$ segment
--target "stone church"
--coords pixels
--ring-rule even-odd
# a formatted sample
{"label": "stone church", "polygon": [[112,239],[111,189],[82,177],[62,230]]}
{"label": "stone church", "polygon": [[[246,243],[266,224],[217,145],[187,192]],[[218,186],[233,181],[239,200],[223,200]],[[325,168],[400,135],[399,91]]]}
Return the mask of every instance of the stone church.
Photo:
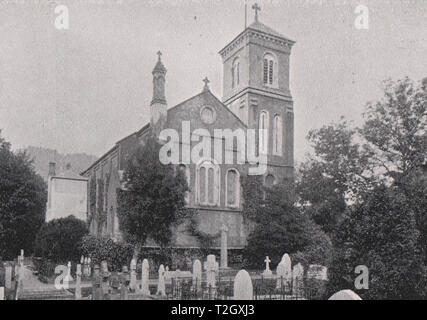
{"label": "stone church", "polygon": [[[139,130],[117,142],[112,148],[81,174],[89,179],[88,196],[88,216],[91,234],[107,236],[117,239],[121,237],[119,221],[117,215],[117,189],[122,187],[121,178],[125,169],[125,164],[134,146],[142,142],[147,135],[153,131],[156,135],[162,128],[172,128],[180,132],[183,121],[189,121],[192,128],[205,128],[214,136],[213,129],[265,129],[268,134],[264,136],[257,135],[257,148],[262,152],[266,153],[268,162],[267,171],[263,176],[265,184],[272,184],[285,177],[292,178],[294,173],[294,125],[293,102],[289,87],[289,72],[291,48],[295,42],[287,38],[260,22],[258,18],[259,8],[255,7],[255,21],[247,27],[219,52],[223,62],[223,98],[218,98],[209,89],[207,78],[204,87],[200,92],[175,106],[168,108],[167,101],[167,93],[166,68],[159,53],[158,61],[153,70],[153,98],[150,106],[151,120]],[[244,200],[241,196],[240,177],[248,174],[248,164],[218,164],[213,160],[207,159],[200,163],[178,165],[185,171],[190,191],[186,198],[188,207],[197,209],[198,229],[202,232],[211,235],[218,235],[223,226],[227,227],[227,240],[229,249],[242,249],[245,245],[248,232],[243,219],[242,210]],[[171,245],[177,248],[200,248],[197,237],[177,228]],[[215,241],[215,248],[219,248],[221,241]],[[146,246],[156,246],[153,242]]]}

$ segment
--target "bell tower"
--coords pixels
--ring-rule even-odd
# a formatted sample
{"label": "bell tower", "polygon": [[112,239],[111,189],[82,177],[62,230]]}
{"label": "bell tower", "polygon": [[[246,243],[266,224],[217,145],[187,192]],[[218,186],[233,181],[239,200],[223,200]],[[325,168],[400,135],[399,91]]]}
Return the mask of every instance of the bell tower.
{"label": "bell tower", "polygon": [[259,13],[262,9],[256,3],[251,7],[255,12],[254,22],[247,27],[219,52],[223,61],[223,103],[245,123],[250,129],[266,129],[267,136],[257,136],[258,151],[267,153],[269,169],[276,171],[275,175],[289,177],[293,176],[294,162],[294,125],[293,102],[289,85],[290,54],[294,42],[259,21]]}

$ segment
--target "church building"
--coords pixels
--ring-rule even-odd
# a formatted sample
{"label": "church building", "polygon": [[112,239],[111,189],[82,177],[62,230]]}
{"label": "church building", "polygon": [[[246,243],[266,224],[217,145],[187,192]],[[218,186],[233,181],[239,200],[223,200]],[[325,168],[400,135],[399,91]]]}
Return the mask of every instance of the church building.
{"label": "church building", "polygon": [[[254,6],[256,19],[220,51],[223,63],[223,97],[217,97],[210,91],[207,78],[203,88],[200,92],[175,106],[169,108],[167,104],[167,93],[166,68],[159,52],[157,63],[152,71],[153,79],[153,96],[150,106],[151,120],[139,130],[117,142],[111,149],[81,174],[89,180],[88,195],[88,218],[91,234],[121,239],[120,225],[117,214],[117,190],[123,186],[121,180],[128,159],[135,146],[141,143],[148,134],[153,133],[157,135],[162,129],[171,128],[181,133],[183,121],[189,121],[192,129],[201,128],[208,130],[213,138],[215,129],[229,129],[233,130],[263,129],[267,134],[259,134],[256,138],[258,151],[267,154],[267,171],[263,176],[265,184],[270,185],[284,178],[292,178],[294,174],[294,125],[293,102],[289,87],[290,78],[289,73],[291,48],[296,43],[260,22],[258,16],[259,6]],[[182,164],[176,166],[185,171],[190,191],[187,196],[187,206],[197,210],[198,228],[201,232],[211,235],[219,235],[222,228],[226,225],[228,249],[241,249],[245,246],[248,233],[242,214],[244,200],[241,195],[240,177],[248,174],[249,164],[217,164],[214,159],[206,159],[200,163]],[[201,247],[196,237],[178,228],[172,242],[172,247],[183,248],[196,248]],[[220,237],[213,247],[220,248]],[[146,246],[156,246],[152,243]]]}

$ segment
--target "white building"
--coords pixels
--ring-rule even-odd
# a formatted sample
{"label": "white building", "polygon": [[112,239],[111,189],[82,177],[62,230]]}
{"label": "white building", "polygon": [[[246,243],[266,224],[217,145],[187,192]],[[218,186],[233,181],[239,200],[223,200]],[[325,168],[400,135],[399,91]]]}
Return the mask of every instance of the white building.
{"label": "white building", "polygon": [[69,168],[60,174],[56,174],[56,167],[55,163],[49,163],[48,192],[48,196],[46,216],[46,222],[50,221],[54,219],[63,218],[73,215],[80,220],[87,221],[87,186],[88,182],[87,178],[83,177],[72,172]]}

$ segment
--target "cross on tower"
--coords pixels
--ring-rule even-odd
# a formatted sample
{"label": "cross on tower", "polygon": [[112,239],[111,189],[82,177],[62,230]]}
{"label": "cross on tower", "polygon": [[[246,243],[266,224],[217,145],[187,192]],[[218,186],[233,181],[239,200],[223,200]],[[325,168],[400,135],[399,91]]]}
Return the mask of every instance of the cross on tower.
{"label": "cross on tower", "polygon": [[261,7],[256,3],[252,6],[252,10],[253,8],[255,12],[255,21],[258,21],[258,11],[261,11]]}
{"label": "cross on tower", "polygon": [[205,77],[203,80],[204,84],[205,82],[204,89],[205,90],[209,90],[209,86],[208,84],[210,83],[210,79],[209,81],[208,77]]}
{"label": "cross on tower", "polygon": [[161,60],[162,52],[159,50],[157,53],[159,61]]}

